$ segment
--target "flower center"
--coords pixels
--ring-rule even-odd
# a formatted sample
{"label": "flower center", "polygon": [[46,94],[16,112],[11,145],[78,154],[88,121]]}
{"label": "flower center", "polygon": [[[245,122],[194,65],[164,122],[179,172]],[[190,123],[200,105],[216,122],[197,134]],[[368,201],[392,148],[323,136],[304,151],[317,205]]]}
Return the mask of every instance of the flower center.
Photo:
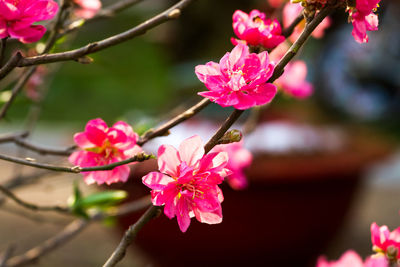
{"label": "flower center", "polygon": [[255,17],[254,16],[253,21],[256,25],[260,32],[261,31],[262,31],[267,27],[264,22],[261,18],[257,16],[258,17]]}
{"label": "flower center", "polygon": [[117,149],[111,145],[111,143],[108,140],[104,141],[102,146],[101,147],[97,147],[85,149],[88,151],[103,155],[104,159],[108,159],[117,156],[119,153],[118,149]]}

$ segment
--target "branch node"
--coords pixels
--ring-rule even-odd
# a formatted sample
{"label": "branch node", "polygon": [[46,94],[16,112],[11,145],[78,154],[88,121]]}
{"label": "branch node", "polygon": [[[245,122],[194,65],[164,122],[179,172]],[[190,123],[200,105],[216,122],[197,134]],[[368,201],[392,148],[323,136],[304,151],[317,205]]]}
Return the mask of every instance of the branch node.
{"label": "branch node", "polygon": [[71,167],[71,171],[75,173],[80,173],[82,170],[83,169],[79,166],[73,166],[75,167]]}
{"label": "branch node", "polygon": [[180,9],[174,9],[167,14],[169,15],[167,15],[169,19],[176,19],[180,17],[181,13]]}

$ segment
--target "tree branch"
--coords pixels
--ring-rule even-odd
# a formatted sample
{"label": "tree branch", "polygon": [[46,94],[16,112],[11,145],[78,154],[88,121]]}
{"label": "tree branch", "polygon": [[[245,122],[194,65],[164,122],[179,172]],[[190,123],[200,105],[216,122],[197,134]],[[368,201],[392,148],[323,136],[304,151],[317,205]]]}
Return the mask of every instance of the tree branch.
{"label": "tree branch", "polygon": [[181,15],[181,10],[195,0],[182,0],[170,8],[148,20],[133,28],[122,33],[110,37],[97,42],[91,43],[80,48],[64,52],[49,54],[45,54],[32,57],[23,58],[18,62],[17,66],[22,67],[48,63],[52,63],[62,61],[75,60],[89,54],[91,54],[121,43],[143,34],[149,30],[161,24],[170,20],[176,19]]}
{"label": "tree branch", "polygon": [[[64,19],[68,9],[69,1],[67,0],[66,1],[62,0],[61,3],[61,8],[57,15],[54,26],[47,41],[44,49],[42,54],[48,53],[54,45],[56,41],[58,31],[62,25]],[[36,66],[28,68],[21,78],[19,79],[17,83],[13,88],[11,92],[12,93],[10,99],[6,102],[5,102],[0,111],[0,120],[4,118],[8,110],[18,94],[19,94],[23,87],[36,70]],[[20,61],[24,58],[18,51],[4,67],[6,70],[2,73],[3,69],[4,68],[0,69],[0,78],[8,74],[13,68],[17,66]],[[10,62],[16,64],[15,66],[7,64]]]}
{"label": "tree branch", "polygon": [[69,213],[70,211],[68,208],[59,206],[40,206],[30,203],[27,202],[19,198],[12,192],[1,185],[0,186],[0,192],[1,192],[14,201],[19,205],[25,208],[30,209],[36,211],[54,211],[64,213]]}
{"label": "tree branch", "polygon": [[127,248],[133,241],[137,234],[147,222],[159,215],[161,211],[162,207],[155,206],[151,206],[139,219],[135,224],[131,225],[124,235],[122,239],[117,247],[109,258],[103,266],[104,267],[110,267],[115,266],[118,262],[122,260],[126,253]]}
{"label": "tree branch", "polygon": [[92,167],[82,167],[78,166],[68,167],[61,166],[35,162],[34,159],[29,158],[25,159],[4,155],[0,154],[0,160],[3,160],[12,162],[33,167],[44,169],[55,171],[73,173],[78,173],[92,171],[98,171],[111,170],[119,166],[128,164],[134,162],[141,162],[149,159],[154,157],[153,155],[149,155],[144,153],[140,153],[128,159],[105,165]]}
{"label": "tree branch", "polygon": [[3,62],[5,54],[6,46],[8,37],[7,37],[0,39],[0,67],[2,67]]}
{"label": "tree branch", "polygon": [[47,240],[43,243],[29,250],[25,253],[21,255],[13,257],[7,261],[6,266],[9,267],[13,267],[22,266],[33,262],[43,255],[52,251],[70,240],[88,226],[89,221],[82,219],[78,219],[73,221],[68,225],[59,233],[53,237]]}
{"label": "tree branch", "polygon": [[293,32],[295,28],[304,18],[303,14],[301,12],[291,24],[282,31],[282,35],[286,38],[288,38]]}
{"label": "tree branch", "polygon": [[326,17],[334,10],[328,6],[320,11],[314,18],[310,23],[307,23],[304,29],[299,37],[293,44],[286,53],[281,59],[275,67],[272,77],[268,81],[268,83],[272,83],[283,74],[284,68],[289,62],[298,52],[299,50],[304,44],[314,30],[322,21]]}
{"label": "tree branch", "polygon": [[42,256],[65,244],[87,227],[92,222],[101,220],[109,216],[120,216],[128,214],[142,209],[150,204],[150,197],[146,196],[130,203],[118,207],[116,211],[108,212],[100,212],[95,214],[91,216],[89,220],[79,219],[74,220],[55,236],[50,238],[41,244],[29,250],[23,254],[12,258],[7,261],[5,266],[12,267],[22,266],[27,264],[32,263],[37,260]]}
{"label": "tree branch", "polygon": [[141,146],[147,142],[151,139],[160,136],[162,136],[168,132],[168,130],[172,128],[182,122],[192,117],[203,109],[212,102],[205,98],[187,110],[155,129],[154,130],[152,129],[148,131],[142,135],[137,143],[137,144]]}
{"label": "tree branch", "polygon": [[205,153],[208,153],[214,146],[218,144],[219,140],[223,137],[225,133],[241,115],[244,111],[245,110],[239,110],[235,109],[231,114],[225,121],[217,131],[210,139],[207,143],[204,148],[205,149]]}

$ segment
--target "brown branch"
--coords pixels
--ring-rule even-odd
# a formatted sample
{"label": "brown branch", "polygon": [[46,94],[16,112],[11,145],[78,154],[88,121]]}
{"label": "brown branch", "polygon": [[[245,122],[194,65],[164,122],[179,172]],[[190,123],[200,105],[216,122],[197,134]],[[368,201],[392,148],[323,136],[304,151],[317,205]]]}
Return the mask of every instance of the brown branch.
{"label": "brown branch", "polygon": [[0,185],[0,191],[19,205],[25,208],[30,209],[36,211],[54,211],[64,213],[69,213],[70,211],[68,208],[59,206],[39,206],[25,201],[19,198],[11,191],[4,187],[5,186]]}
{"label": "brown branch", "polygon": [[15,248],[14,245],[10,245],[10,247],[9,245],[3,254],[0,258],[0,267],[6,267],[6,263],[9,258],[11,257],[14,252]]}
{"label": "brown branch", "polygon": [[154,130],[152,129],[148,131],[141,136],[139,141],[136,143],[141,146],[147,142],[151,139],[156,137],[165,135],[168,131],[168,130],[182,122],[192,117],[203,109],[212,102],[205,98],[187,110],[155,129]]}
{"label": "brown branch", "polygon": [[5,54],[6,46],[8,37],[7,37],[0,39],[0,67],[2,67],[3,62]]}
{"label": "brown branch", "polygon": [[134,201],[124,204],[111,211],[107,212],[107,216],[110,216],[115,217],[127,215],[141,210],[147,207],[151,204],[151,199],[150,195],[147,195]]}
{"label": "brown branch", "polygon": [[59,38],[76,30],[80,28],[81,26],[86,25],[92,22],[105,18],[109,18],[113,16],[117,13],[126,9],[134,5],[143,1],[144,0],[121,0],[117,2],[100,10],[94,17],[86,19],[81,18],[69,23],[68,24],[64,26],[64,30],[63,31],[59,33],[58,38]]}
{"label": "brown branch", "polygon": [[77,173],[92,171],[98,171],[111,170],[119,166],[128,164],[134,162],[141,162],[149,159],[154,157],[153,155],[149,155],[144,153],[140,153],[128,159],[120,161],[110,164],[92,167],[82,167],[78,166],[68,167],[61,166],[35,162],[35,160],[30,158],[24,159],[0,154],[0,160],[4,160],[7,161],[28,166],[60,172]]}
{"label": "brown branch", "polygon": [[135,201],[118,207],[117,211],[107,212],[100,212],[95,214],[91,216],[89,220],[79,219],[74,220],[55,236],[50,238],[41,244],[29,250],[23,254],[9,259],[6,263],[8,267],[13,267],[22,266],[27,264],[32,263],[37,260],[42,256],[65,244],[87,227],[92,222],[101,220],[109,216],[120,216],[124,215],[140,210],[149,205],[150,197],[146,196]]}
{"label": "brown branch", "polygon": [[23,87],[29,79],[34,72],[35,72],[37,67],[35,66],[27,69],[26,71],[18,81],[11,91],[11,96],[9,100],[2,105],[0,112],[0,120],[4,118],[8,110],[18,94],[19,94]]}
{"label": "brown branch", "polygon": [[6,266],[11,267],[23,266],[27,264],[32,263],[36,260],[41,256],[52,251],[62,245],[63,245],[79,233],[89,225],[89,221],[82,219],[78,219],[73,221],[68,225],[59,233],[53,237],[47,240],[43,243],[29,250],[25,253],[21,255],[13,257],[7,261]]}
{"label": "brown branch", "polygon": [[0,70],[0,80],[10,73],[18,64],[23,57],[24,56],[20,53],[22,52],[17,51],[6,63]]}
{"label": "brown branch", "polygon": [[14,139],[22,137],[26,137],[28,134],[28,132],[21,132],[17,133],[9,133],[0,135],[0,143],[14,142]]}
{"label": "brown branch", "polygon": [[38,56],[23,58],[18,62],[17,66],[22,67],[55,62],[72,60],[76,60],[86,55],[91,54],[121,43],[143,34],[149,30],[157,26],[170,20],[176,19],[180,16],[182,8],[184,8],[194,0],[182,0],[165,11],[144,22],[139,25],[124,32],[96,42],[88,44],[80,48],[64,52],[40,55]]}
{"label": "brown branch", "polygon": [[326,17],[334,10],[329,7],[325,7],[318,13],[310,23],[307,23],[304,29],[298,39],[297,39],[278,63],[275,68],[272,77],[268,81],[268,83],[272,83],[283,74],[284,68],[289,62],[298,52],[299,50],[304,44],[314,30],[322,21]]}
{"label": "brown branch", "polygon": [[[21,78],[19,79],[17,83],[13,88],[11,92],[12,93],[10,99],[6,102],[5,102],[0,111],[0,120],[4,118],[8,110],[18,94],[19,94],[23,87],[36,70],[36,66],[28,68]],[[54,26],[47,41],[44,49],[41,54],[48,53],[54,45],[56,41],[58,31],[62,24],[68,9],[69,4],[68,0],[64,1],[61,1],[61,8],[57,15]],[[7,74],[23,60],[24,58],[18,51],[4,67],[6,70],[2,74],[3,68],[0,70],[0,79]],[[11,63],[17,64],[14,67]]]}
{"label": "brown branch", "polygon": [[295,28],[304,18],[303,13],[299,14],[291,24],[282,31],[282,35],[286,38],[288,38],[293,32]]}
{"label": "brown branch", "polygon": [[117,247],[112,254],[107,260],[103,267],[110,267],[115,266],[118,262],[122,260],[126,253],[127,248],[133,241],[137,234],[147,222],[159,215],[162,207],[155,206],[151,206],[139,219],[135,224],[131,225],[124,235],[122,239]]}
{"label": "brown branch", "polygon": [[244,111],[245,110],[239,110],[235,109],[231,114],[225,121],[217,131],[210,139],[205,146],[205,153],[208,153],[214,146],[218,144],[219,140],[223,137],[225,133],[233,124],[240,116]]}
{"label": "brown branch", "polygon": [[43,155],[49,154],[51,155],[68,156],[76,149],[75,145],[65,148],[50,148],[34,144],[25,139],[29,134],[30,133],[26,131],[26,132],[19,133],[5,134],[1,136],[0,137],[0,144],[3,143],[8,143],[12,142],[21,147],[25,148]]}
{"label": "brown branch", "polygon": [[56,148],[49,148],[41,146],[34,144],[23,138],[17,138],[19,137],[13,139],[12,141],[17,145],[43,155],[50,154],[48,155],[68,156],[76,149],[75,145],[65,148],[58,149]]}

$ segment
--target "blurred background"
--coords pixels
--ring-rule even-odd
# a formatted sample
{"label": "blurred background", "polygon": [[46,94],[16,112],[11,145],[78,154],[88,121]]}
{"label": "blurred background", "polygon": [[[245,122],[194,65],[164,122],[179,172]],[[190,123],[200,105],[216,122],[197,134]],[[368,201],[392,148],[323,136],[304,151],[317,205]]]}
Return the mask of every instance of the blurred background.
{"label": "blurred background", "polygon": [[[308,64],[308,80],[314,84],[315,93],[307,100],[298,100],[280,93],[257,120],[258,128],[245,138],[245,146],[254,152],[254,163],[247,171],[249,188],[241,192],[224,187],[224,223],[214,226],[205,225],[193,220],[188,232],[180,234],[175,219],[171,221],[162,216],[145,227],[137,242],[120,265],[124,266],[237,265],[262,263],[266,266],[314,266],[317,255],[325,254],[329,259],[336,259],[348,249],[354,249],[364,257],[372,253],[369,228],[372,222],[389,225],[390,230],[400,226],[400,149],[400,74],[400,4],[396,1],[382,1],[378,10],[380,23],[378,32],[369,32],[370,43],[359,45],[351,35],[352,25],[347,23],[347,15],[339,11],[332,16],[332,24],[321,39],[309,39],[299,57]],[[12,107],[0,130],[5,133],[35,128],[31,138],[35,143],[58,147],[71,145],[73,133],[82,131],[88,120],[101,117],[110,125],[118,120],[126,120],[140,134],[201,100],[195,93],[205,89],[193,72],[196,65],[218,60],[233,47],[229,40],[233,36],[231,16],[237,8],[247,12],[256,8],[281,19],[280,12],[269,7],[266,0],[222,0],[217,1],[197,1],[187,8],[178,20],[166,23],[133,40],[92,55],[94,62],[87,65],[71,62],[48,65],[43,72],[47,74],[38,92],[46,95],[41,105],[35,96],[35,89],[27,88]],[[72,241],[39,261],[38,266],[100,266],[118,243],[124,229],[137,218],[138,214],[114,222],[112,227],[95,223]],[[8,201],[0,206],[0,252],[13,243],[16,256],[53,235],[69,222],[71,218],[51,213],[32,214]],[[94,40],[99,40],[132,27],[171,5],[176,1],[145,0],[115,17],[90,24],[65,39],[56,49],[76,48]],[[81,178],[77,175],[47,175],[31,184],[14,191],[23,199],[42,204],[64,204],[72,191],[72,181]],[[206,139],[231,111],[212,104],[184,126],[171,130],[171,136],[157,139],[147,145],[144,150],[155,152],[159,144],[177,142],[198,132]],[[132,200],[148,192],[139,182],[142,174],[155,167],[150,163],[136,166],[128,184],[114,186],[129,191]],[[2,174],[0,180],[5,183],[16,176],[36,173],[33,169],[0,162]],[[65,158],[41,157],[30,153],[24,154],[15,146],[1,144],[0,151],[5,154],[31,156],[45,162],[66,163]],[[0,101],[5,101],[13,82],[6,80],[1,83]],[[235,127],[241,129],[251,115],[247,111]],[[82,186],[86,193],[98,190],[96,186]],[[104,7],[113,1],[103,1]],[[37,125],[29,123],[37,118]]]}

